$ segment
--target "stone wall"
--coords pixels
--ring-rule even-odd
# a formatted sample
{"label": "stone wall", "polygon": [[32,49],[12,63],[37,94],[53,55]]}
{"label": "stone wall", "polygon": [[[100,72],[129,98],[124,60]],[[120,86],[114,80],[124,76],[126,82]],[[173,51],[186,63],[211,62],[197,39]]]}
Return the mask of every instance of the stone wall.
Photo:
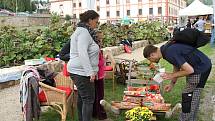
{"label": "stone wall", "polygon": [[[113,56],[119,55],[125,52],[124,50],[124,46],[122,45],[118,46],[115,46],[103,48],[104,54],[106,50],[107,52],[108,50],[112,52]],[[136,50],[135,49],[143,47],[147,45],[148,43],[148,41],[146,40],[142,40],[140,41],[135,41],[132,46],[133,46],[132,49],[132,50]]]}
{"label": "stone wall", "polygon": [[50,17],[48,16],[41,17],[40,15],[40,17],[36,16],[0,16],[0,26],[10,25],[13,26],[19,27],[34,26],[44,25],[48,25],[49,21],[50,21]]}
{"label": "stone wall", "polygon": [[6,82],[0,83],[0,90],[5,88],[9,88],[10,87],[16,85],[20,83],[20,80],[11,80]]}

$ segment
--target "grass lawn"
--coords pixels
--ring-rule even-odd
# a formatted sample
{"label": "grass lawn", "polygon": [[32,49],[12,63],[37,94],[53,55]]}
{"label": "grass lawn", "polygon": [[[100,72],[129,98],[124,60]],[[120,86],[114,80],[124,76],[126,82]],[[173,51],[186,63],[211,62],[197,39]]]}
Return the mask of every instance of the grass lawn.
{"label": "grass lawn", "polygon": [[[107,100],[109,102],[114,101],[112,100],[118,101],[116,100],[121,101],[123,96],[123,91],[125,90],[126,86],[127,85],[120,84],[116,84],[116,89],[114,93],[112,91],[112,81],[108,80],[106,80],[105,83],[105,100]],[[168,93],[164,93],[164,98],[167,103],[171,103],[173,106],[177,103],[181,101],[181,92],[184,87],[185,83],[185,78],[179,78],[178,82],[177,83],[172,91]],[[40,121],[60,121],[60,115],[53,111],[54,110],[49,110],[47,111],[42,113]],[[115,115],[111,113],[108,112],[108,117],[110,118],[114,121],[125,121],[125,118],[124,111],[121,111],[123,112],[119,115]],[[208,55],[212,55],[212,50],[209,45],[203,46],[205,47],[200,48],[204,53]],[[172,70],[172,66],[164,60],[161,60],[160,65],[161,63],[161,66],[166,68],[167,71],[171,71]],[[178,114],[177,113],[175,117],[174,115],[171,119],[165,119],[163,116],[159,116],[157,120],[160,121],[177,121]],[[170,82],[165,80],[164,85]],[[68,117],[68,121],[70,121],[71,120],[69,116]],[[78,121],[76,115],[75,120],[76,121]]]}

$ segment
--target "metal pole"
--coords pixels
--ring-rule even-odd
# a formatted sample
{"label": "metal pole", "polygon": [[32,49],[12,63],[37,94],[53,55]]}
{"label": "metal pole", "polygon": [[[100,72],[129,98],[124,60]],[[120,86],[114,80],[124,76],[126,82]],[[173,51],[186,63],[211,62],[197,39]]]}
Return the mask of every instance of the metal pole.
{"label": "metal pole", "polygon": [[18,8],[17,4],[17,0],[16,1],[16,15],[17,13]]}
{"label": "metal pole", "polygon": [[5,1],[3,2],[4,6],[4,10],[5,8]]}
{"label": "metal pole", "polygon": [[90,8],[88,9],[92,9],[92,1],[90,0]]}
{"label": "metal pole", "polygon": [[32,7],[31,0],[30,1],[30,11],[28,12],[32,13]]}
{"label": "metal pole", "polygon": [[122,0],[123,12],[122,10],[123,14],[123,20],[124,18],[124,0]]}
{"label": "metal pole", "polygon": [[213,23],[214,25],[215,17],[214,15],[215,11],[215,0],[211,1],[213,2],[213,16],[214,18],[213,21],[214,19]]}

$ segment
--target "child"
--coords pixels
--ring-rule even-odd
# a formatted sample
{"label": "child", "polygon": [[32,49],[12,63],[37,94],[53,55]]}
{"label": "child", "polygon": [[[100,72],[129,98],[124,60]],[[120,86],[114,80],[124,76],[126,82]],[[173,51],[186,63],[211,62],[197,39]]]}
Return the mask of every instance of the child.
{"label": "child", "polygon": [[95,85],[95,101],[93,107],[93,117],[98,119],[101,120],[105,120],[107,119],[107,115],[104,109],[100,104],[100,99],[101,101],[104,97],[104,82],[105,70],[104,72],[105,65],[105,61],[102,50],[101,51],[101,46],[103,37],[103,33],[99,31],[97,33],[97,38],[98,42],[96,43],[100,46],[99,59],[99,65],[98,63],[99,70],[97,75],[97,79],[94,81]]}

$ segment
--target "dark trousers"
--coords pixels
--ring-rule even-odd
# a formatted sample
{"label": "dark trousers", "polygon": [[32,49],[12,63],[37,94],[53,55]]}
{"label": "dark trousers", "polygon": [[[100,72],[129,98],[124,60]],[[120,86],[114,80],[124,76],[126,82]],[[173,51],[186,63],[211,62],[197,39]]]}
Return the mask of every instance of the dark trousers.
{"label": "dark trousers", "polygon": [[202,90],[204,87],[211,70],[211,68],[206,71],[206,72],[199,74],[195,74],[187,76],[186,81],[186,86],[184,90],[183,89],[182,98],[182,111],[179,117],[179,121],[197,121],[197,115],[199,108],[200,101],[200,97]]}
{"label": "dark trousers", "polygon": [[74,83],[76,86],[78,90],[78,97],[77,101],[78,115],[79,121],[91,121],[92,119],[93,105],[95,97],[95,92],[94,83],[90,82],[90,77],[73,74],[70,74],[71,78],[74,82]]}
{"label": "dark trousers", "polygon": [[104,99],[104,80],[102,79],[98,79],[100,80],[95,80],[95,101],[93,107],[93,117],[98,118],[100,120],[107,119],[107,115],[103,107],[103,106],[100,105],[100,100]]}

